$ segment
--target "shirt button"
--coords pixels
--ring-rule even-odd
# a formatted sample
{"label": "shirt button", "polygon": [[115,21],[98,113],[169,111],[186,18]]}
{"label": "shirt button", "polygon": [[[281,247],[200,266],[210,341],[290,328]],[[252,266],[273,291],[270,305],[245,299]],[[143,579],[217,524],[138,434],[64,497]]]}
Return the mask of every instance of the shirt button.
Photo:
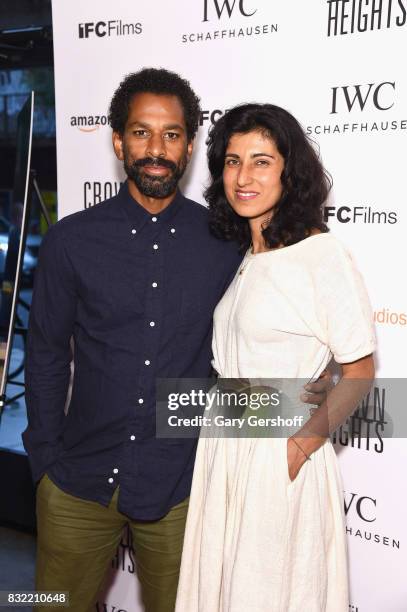
{"label": "shirt button", "polygon": [[143,404],[144,402],[144,401],[141,397],[138,401],[139,404]]}
{"label": "shirt button", "polygon": [[157,282],[153,282],[152,285],[153,288],[155,288],[159,285],[158,284]]}
{"label": "shirt button", "polygon": [[155,217],[152,217],[152,222],[156,222],[157,221],[157,217],[153,216]]}
{"label": "shirt button", "polygon": [[131,441],[134,441],[136,439],[135,436],[136,435],[131,435],[130,438]]}
{"label": "shirt button", "polygon": [[114,479],[113,478],[109,478],[108,481],[111,485],[114,481]]}
{"label": "shirt button", "polygon": [[114,474],[117,474],[119,472],[118,468],[114,468],[113,471]]}
{"label": "shirt button", "polygon": [[174,234],[176,230],[173,228],[172,227],[170,231],[173,235]]}
{"label": "shirt button", "polygon": [[132,229],[131,232],[133,235],[136,234],[137,229],[136,231],[136,229]]}
{"label": "shirt button", "polygon": [[154,244],[153,247],[154,250],[157,250],[159,248],[157,244]]}
{"label": "shirt button", "polygon": [[149,364],[150,366],[150,360],[145,360],[144,364],[148,366]]}
{"label": "shirt button", "polygon": [[155,322],[153,321],[152,321],[148,324],[152,327],[156,326],[155,325]]}

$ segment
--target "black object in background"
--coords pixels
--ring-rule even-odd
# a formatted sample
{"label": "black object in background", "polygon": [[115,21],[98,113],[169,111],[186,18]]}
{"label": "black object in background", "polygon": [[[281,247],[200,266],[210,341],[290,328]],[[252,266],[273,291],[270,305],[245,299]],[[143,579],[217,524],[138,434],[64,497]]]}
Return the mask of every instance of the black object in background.
{"label": "black object in background", "polygon": [[29,193],[30,189],[30,169],[34,100],[34,92],[32,92],[19,113],[17,125],[17,151],[13,194],[10,215],[10,223],[8,245],[1,245],[6,258],[4,276],[2,280],[0,297],[0,415],[6,401],[5,393],[12,346],[19,288],[27,229]]}

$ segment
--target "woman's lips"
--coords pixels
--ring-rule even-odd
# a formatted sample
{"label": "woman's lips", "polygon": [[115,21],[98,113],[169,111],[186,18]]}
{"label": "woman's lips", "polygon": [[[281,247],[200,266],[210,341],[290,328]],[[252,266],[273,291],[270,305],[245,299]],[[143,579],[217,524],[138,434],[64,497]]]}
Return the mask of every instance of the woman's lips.
{"label": "woman's lips", "polygon": [[251,200],[260,195],[256,192],[248,191],[235,191],[236,197],[241,200],[244,201]]}

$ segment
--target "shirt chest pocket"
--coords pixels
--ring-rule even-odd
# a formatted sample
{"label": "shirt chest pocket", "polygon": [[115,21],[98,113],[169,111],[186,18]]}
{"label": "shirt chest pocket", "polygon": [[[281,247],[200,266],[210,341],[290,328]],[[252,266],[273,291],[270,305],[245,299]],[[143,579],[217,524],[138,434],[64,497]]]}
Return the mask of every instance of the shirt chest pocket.
{"label": "shirt chest pocket", "polygon": [[198,326],[205,322],[208,317],[208,307],[206,306],[202,291],[197,288],[190,288],[181,290],[180,310],[178,324],[178,330],[182,333],[190,333]]}
{"label": "shirt chest pocket", "polygon": [[144,311],[144,306],[145,292],[141,288],[143,285],[142,280],[138,278],[131,269],[123,269],[115,271],[109,270],[108,268],[102,269],[94,267],[86,285],[83,289],[82,294],[83,300],[86,308],[98,315],[103,319],[115,316],[116,322],[122,320],[125,315],[142,315]]}

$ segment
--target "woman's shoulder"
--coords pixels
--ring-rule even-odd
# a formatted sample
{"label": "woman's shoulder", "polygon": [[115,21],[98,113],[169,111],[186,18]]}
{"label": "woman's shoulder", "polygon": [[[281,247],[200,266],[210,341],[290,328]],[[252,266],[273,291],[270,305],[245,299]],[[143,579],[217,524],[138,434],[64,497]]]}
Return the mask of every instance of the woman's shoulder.
{"label": "woman's shoulder", "polygon": [[336,236],[329,232],[312,232],[309,237],[304,239],[300,244],[304,245],[304,250],[307,251],[310,257],[319,257],[323,256],[325,257],[330,256],[351,257],[351,254],[347,246]]}
{"label": "woman's shoulder", "polygon": [[302,246],[296,252],[292,251],[291,263],[295,265],[314,278],[322,276],[352,274],[357,270],[352,254],[348,247],[337,237],[329,232],[319,232],[311,235],[307,238],[297,244]]}
{"label": "woman's shoulder", "polygon": [[[359,268],[348,246],[336,236],[330,233],[323,233],[314,238],[312,248],[310,247],[301,259],[301,264],[306,276],[312,279],[311,282],[314,287],[330,287],[333,291],[338,293],[342,290],[347,294],[357,286],[364,282],[363,281]],[[332,287],[336,287],[334,291]]]}

